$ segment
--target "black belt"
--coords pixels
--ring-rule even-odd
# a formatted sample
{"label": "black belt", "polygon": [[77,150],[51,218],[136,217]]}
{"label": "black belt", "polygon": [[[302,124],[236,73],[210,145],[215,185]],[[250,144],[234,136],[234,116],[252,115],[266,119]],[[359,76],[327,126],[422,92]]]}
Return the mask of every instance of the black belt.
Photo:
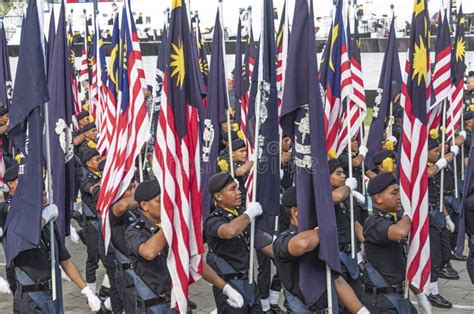
{"label": "black belt", "polygon": [[92,221],[100,219],[96,216],[82,216],[85,218],[82,218],[86,221]]}
{"label": "black belt", "polygon": [[151,299],[146,300],[138,299],[137,297],[136,303],[137,307],[143,309],[143,308],[147,308],[156,305],[170,303],[170,297],[166,295],[162,295]]}
{"label": "black belt", "polygon": [[130,262],[122,263],[116,262],[116,268],[120,271],[124,271],[129,269],[132,268],[132,264]]}
{"label": "black belt", "polygon": [[470,257],[473,258],[474,258],[474,252],[473,250],[470,254]]}
{"label": "black belt", "polygon": [[400,294],[404,293],[404,285],[404,281],[393,285],[389,287],[380,287],[382,288],[377,287],[373,287],[364,285],[364,291],[369,294],[375,295],[386,294],[395,293]]}
{"label": "black belt", "polygon": [[19,284],[19,290],[26,293],[44,291],[51,291],[52,289],[52,282],[51,280],[47,280],[39,283],[38,284],[24,285]]}
{"label": "black belt", "polygon": [[242,272],[227,274],[222,274],[220,275],[221,277],[224,281],[237,280],[244,279],[244,280],[248,279],[248,271],[244,271]]}
{"label": "black belt", "polygon": [[339,245],[339,251],[345,252],[347,253],[351,252],[351,244],[349,243],[345,244],[343,244]]}

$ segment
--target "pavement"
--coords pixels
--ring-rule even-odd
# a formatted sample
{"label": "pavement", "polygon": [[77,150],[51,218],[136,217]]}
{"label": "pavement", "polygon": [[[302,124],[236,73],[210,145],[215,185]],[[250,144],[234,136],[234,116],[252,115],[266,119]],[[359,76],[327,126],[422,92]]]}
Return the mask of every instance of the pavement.
{"label": "pavement", "polygon": [[[465,263],[453,261],[453,266],[460,274],[460,280],[448,280],[440,279],[440,290],[443,296],[456,306],[452,309],[448,310],[434,309],[432,313],[474,313],[474,287],[471,283],[465,267]],[[192,313],[211,313],[215,308],[215,304],[213,298],[211,285],[201,279],[190,288],[190,299],[194,301],[199,308]],[[79,289],[70,282],[63,279],[63,285],[65,313],[91,313],[86,303],[85,299],[80,293]],[[85,272],[86,248],[82,243],[78,244],[73,243],[68,239],[66,243],[72,258],[83,275]],[[12,313],[12,295],[0,294],[0,313]],[[5,261],[2,249],[0,252],[0,275],[5,278]],[[98,282],[101,282],[104,272],[102,265],[98,271]]]}

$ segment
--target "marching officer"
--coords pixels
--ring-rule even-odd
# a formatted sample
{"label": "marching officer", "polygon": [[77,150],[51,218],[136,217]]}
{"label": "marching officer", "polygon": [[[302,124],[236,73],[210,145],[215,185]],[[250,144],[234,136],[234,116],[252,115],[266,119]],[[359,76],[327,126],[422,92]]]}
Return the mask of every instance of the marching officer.
{"label": "marching officer", "polygon": [[374,155],[373,160],[375,167],[374,169],[366,169],[366,175],[371,178],[378,174],[385,173],[396,173],[396,153],[392,150],[382,150]]}
{"label": "marching officer", "polygon": [[[133,267],[136,272],[137,276],[134,280],[137,299],[137,308],[135,313],[179,313],[174,309],[170,309],[171,278],[167,266],[168,245],[161,224],[161,190],[157,180],[146,180],[139,184],[135,192],[135,199],[142,211],[139,218],[127,228],[125,236]],[[214,285],[213,289],[220,291],[225,298],[225,302],[236,312],[244,303],[241,295],[214,272],[207,264],[203,261],[203,278]]]}
{"label": "marching officer", "polygon": [[79,157],[83,158],[82,157],[82,154],[85,150],[90,149],[96,148],[97,146],[97,133],[98,133],[96,125],[92,122],[85,125],[84,126],[81,130],[84,139],[82,143],[82,144],[79,145],[78,150]]}
{"label": "marching officer", "polygon": [[[282,196],[282,203],[290,219],[290,228],[279,235],[273,243],[274,258],[284,289],[285,301],[285,305],[290,313],[311,313],[324,311],[327,307],[327,292],[323,294],[315,304],[306,304],[304,297],[300,289],[299,280],[299,261],[302,256],[318,247],[320,241],[318,228],[301,232],[298,232],[298,213],[296,191],[296,187],[290,187]],[[341,276],[333,274],[336,292],[338,296],[351,312],[360,314],[369,312],[361,303],[351,288]]]}
{"label": "marching officer", "polygon": [[[255,284],[248,284],[249,255],[250,251],[249,224],[256,217],[261,215],[263,211],[259,203],[255,202],[249,203],[245,211],[241,211],[241,193],[236,182],[228,172],[222,172],[214,175],[209,179],[208,190],[213,197],[215,208],[205,221],[204,226],[205,235],[209,249],[207,260],[208,264],[223,278],[243,295],[245,302],[244,307],[238,310],[230,308],[226,301],[225,295],[219,289],[213,288],[214,299],[219,313],[262,313],[260,301],[257,295]],[[271,236],[266,237],[263,235],[259,236],[255,235],[255,246],[268,255],[272,256],[271,241]]]}
{"label": "marching officer", "polygon": [[76,115],[76,119],[78,124],[78,131],[74,132],[73,133],[73,143],[75,147],[79,147],[84,141],[84,135],[82,130],[84,126],[90,123],[89,115],[90,115],[88,111],[81,111]]}
{"label": "marching officer", "polygon": [[466,267],[472,284],[474,284],[474,190],[471,188],[468,195],[464,201],[465,219],[466,232],[469,238],[469,253],[468,258],[466,263]]}
{"label": "marching officer", "polygon": [[[366,220],[364,226],[366,264],[365,262],[363,281],[365,294],[372,313],[418,313],[408,299],[404,299],[406,261],[406,240],[411,228],[411,219],[405,214],[399,221],[396,214],[401,211],[400,192],[397,180],[392,173],[382,173],[369,180],[367,192],[372,197],[373,211]],[[426,295],[411,287],[415,294],[420,305],[427,313],[431,313],[431,305]]]}
{"label": "marching officer", "polygon": [[468,77],[466,81],[466,88],[464,91],[463,99],[463,103],[467,106],[474,105],[474,71],[471,71],[468,73]]}

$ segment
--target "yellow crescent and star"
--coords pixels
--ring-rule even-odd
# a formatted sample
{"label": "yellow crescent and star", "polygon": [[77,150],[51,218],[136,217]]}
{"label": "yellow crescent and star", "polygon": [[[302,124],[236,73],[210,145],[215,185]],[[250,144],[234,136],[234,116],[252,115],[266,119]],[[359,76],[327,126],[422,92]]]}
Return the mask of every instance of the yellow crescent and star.
{"label": "yellow crescent and star", "polygon": [[173,43],[172,44],[172,50],[170,66],[172,67],[171,77],[175,77],[176,75],[176,85],[181,89],[182,89],[184,81],[185,75],[185,68],[184,51],[183,42],[180,40],[177,44]]}
{"label": "yellow crescent and star", "polygon": [[[428,59],[428,52],[426,47],[422,36],[420,34],[418,43],[415,41],[413,56],[413,69],[412,80],[417,79],[417,85],[420,86],[422,78],[426,82],[427,77],[428,63],[427,65]],[[422,13],[424,13],[425,9],[425,0],[420,0],[415,4],[414,11],[415,17]]]}
{"label": "yellow crescent and star", "polygon": [[331,47],[329,55],[330,55],[329,60],[329,64],[330,68],[334,73],[335,69],[332,59],[332,49],[337,39],[339,32],[339,24],[336,24],[333,28],[331,38]]}

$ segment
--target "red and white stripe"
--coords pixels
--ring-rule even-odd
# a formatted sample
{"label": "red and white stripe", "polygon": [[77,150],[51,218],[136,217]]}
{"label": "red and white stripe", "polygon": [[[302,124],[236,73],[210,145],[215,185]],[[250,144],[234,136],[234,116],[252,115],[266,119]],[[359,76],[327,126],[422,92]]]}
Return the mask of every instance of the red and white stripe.
{"label": "red and white stripe", "polygon": [[88,63],[89,61],[88,59],[86,46],[84,44],[84,46],[82,49],[81,62],[80,75],[79,80],[81,83],[85,82],[89,83],[89,67]]}
{"label": "red and white stripe", "polygon": [[183,123],[174,121],[174,115],[168,94],[169,74],[167,71],[164,78],[161,110],[155,142],[153,165],[154,170],[162,188],[161,201],[161,220],[165,236],[170,249],[168,253],[167,264],[172,280],[172,308],[177,303],[179,308],[182,313],[186,311],[189,285],[201,277],[202,269],[202,255],[204,251],[202,235],[202,214],[200,176],[199,138],[198,115],[196,108],[187,105],[187,133],[181,140],[178,136],[176,129],[176,123]]}
{"label": "red and white stripe", "polygon": [[436,100],[434,105],[431,108],[429,112],[428,123],[428,129],[438,129],[441,123],[442,113],[442,101],[447,100],[450,95],[451,87],[451,46],[446,47],[446,48],[436,55],[435,60],[435,66],[433,74],[433,87],[434,95]]}
{"label": "red and white stripe", "polygon": [[289,44],[288,41],[288,26],[287,28],[288,23],[287,16],[284,16],[285,22],[283,26],[281,42],[278,47],[277,56],[276,79],[277,94],[278,110],[278,117],[282,116],[281,115],[281,111],[283,95],[284,83],[284,77],[286,69],[288,49]]}
{"label": "red and white stripe", "polygon": [[0,136],[0,183],[3,182],[3,177],[5,173],[6,169],[6,168],[3,155],[3,149],[1,149],[3,145],[3,138],[4,137]]}
{"label": "red and white stripe", "polygon": [[126,0],[125,6],[128,22],[128,34],[130,34],[132,43],[131,52],[127,57],[127,69],[129,86],[124,88],[129,88],[129,101],[125,110],[121,111],[122,93],[120,90],[117,99],[117,111],[112,140],[107,153],[106,164],[103,173],[101,188],[98,204],[102,220],[102,228],[106,249],[110,241],[110,225],[108,211],[113,202],[120,198],[122,194],[126,191],[135,173],[135,161],[143,145],[148,137],[150,125],[143,91],[144,73],[142,66],[142,57],[137,34],[132,32],[132,24],[131,12]]}
{"label": "red and white stripe", "polygon": [[[413,114],[413,106],[426,106],[428,112],[431,96],[431,74],[429,70],[429,58],[428,56],[427,65],[428,72],[426,82],[426,104],[412,104],[410,96],[407,92],[406,79],[405,77],[402,88],[403,97],[401,97],[404,109],[400,175],[400,188],[402,206],[412,220],[407,260],[407,280],[414,286],[422,291],[429,289],[431,265],[429,234],[428,197],[428,176],[427,172],[428,152],[427,146],[428,138],[428,127]],[[405,73],[410,73],[409,68]]]}
{"label": "red and white stripe", "polygon": [[447,111],[446,118],[446,129],[447,139],[449,140],[459,128],[461,124],[461,116],[463,108],[463,80],[460,80],[457,86],[451,84],[451,94],[449,98],[450,104]]}

